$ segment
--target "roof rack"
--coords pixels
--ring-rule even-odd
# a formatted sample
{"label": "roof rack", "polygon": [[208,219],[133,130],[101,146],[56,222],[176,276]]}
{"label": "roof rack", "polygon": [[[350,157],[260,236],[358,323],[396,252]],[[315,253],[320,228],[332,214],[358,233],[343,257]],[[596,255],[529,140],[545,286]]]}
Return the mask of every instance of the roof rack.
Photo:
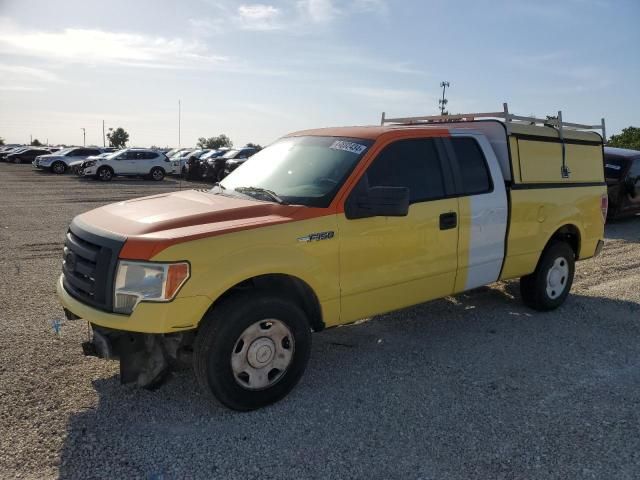
{"label": "roof rack", "polygon": [[381,125],[390,124],[402,124],[406,125],[453,122],[456,121],[472,121],[480,119],[503,119],[508,128],[509,122],[518,122],[533,125],[539,124],[553,127],[558,129],[560,138],[563,138],[563,129],[580,130],[601,130],[603,139],[606,141],[606,136],[605,119],[602,118],[600,124],[594,125],[590,125],[564,122],[562,119],[562,112],[558,111],[557,118],[545,119],[533,117],[516,115],[509,112],[507,103],[503,103],[503,111],[497,112],[470,113],[449,115],[387,118],[385,112],[382,113],[381,121]]}

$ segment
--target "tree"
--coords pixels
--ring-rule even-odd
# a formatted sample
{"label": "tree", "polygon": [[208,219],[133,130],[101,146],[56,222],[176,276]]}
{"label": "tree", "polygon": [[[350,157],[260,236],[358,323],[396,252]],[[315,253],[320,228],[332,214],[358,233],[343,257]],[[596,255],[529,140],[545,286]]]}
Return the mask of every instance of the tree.
{"label": "tree", "polygon": [[5,144],[4,138],[0,137],[0,146]]}
{"label": "tree", "polygon": [[636,150],[640,150],[640,128],[629,126],[631,127],[624,128],[620,134],[616,135],[612,135],[607,143],[607,146],[614,147],[624,148]]}
{"label": "tree", "polygon": [[254,143],[249,142],[249,143],[246,144],[246,147],[254,148],[257,150],[255,151],[259,151],[263,148],[261,145]]}
{"label": "tree", "polygon": [[121,127],[114,129],[109,127],[109,131],[106,135],[109,141],[110,146],[116,148],[125,148],[126,144],[129,140],[129,134]]}
{"label": "tree", "polygon": [[224,134],[218,135],[220,136],[207,138],[205,137],[201,137],[198,139],[197,146],[198,148],[207,149],[218,149],[224,147],[232,148],[233,143],[229,137]]}
{"label": "tree", "polygon": [[44,145],[36,138],[31,142],[31,146],[35,146],[39,147]]}

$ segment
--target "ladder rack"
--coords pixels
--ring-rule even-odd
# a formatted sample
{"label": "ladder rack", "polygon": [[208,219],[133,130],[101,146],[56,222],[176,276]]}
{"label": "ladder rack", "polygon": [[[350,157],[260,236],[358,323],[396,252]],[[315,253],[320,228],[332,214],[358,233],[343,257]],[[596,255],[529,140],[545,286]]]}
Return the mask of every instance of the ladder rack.
{"label": "ladder rack", "polygon": [[390,124],[398,124],[411,125],[420,124],[443,123],[459,121],[472,121],[480,119],[503,119],[508,128],[509,122],[516,122],[533,125],[544,125],[553,127],[557,129],[562,140],[564,129],[577,130],[600,130],[602,133],[603,141],[606,141],[606,134],[605,119],[602,118],[600,124],[594,125],[581,124],[565,122],[562,119],[562,112],[558,111],[557,118],[548,119],[544,119],[533,117],[516,115],[509,112],[507,103],[503,103],[503,111],[495,112],[470,113],[451,115],[427,116],[392,118],[387,118],[385,112],[382,113],[381,121],[381,125]]}

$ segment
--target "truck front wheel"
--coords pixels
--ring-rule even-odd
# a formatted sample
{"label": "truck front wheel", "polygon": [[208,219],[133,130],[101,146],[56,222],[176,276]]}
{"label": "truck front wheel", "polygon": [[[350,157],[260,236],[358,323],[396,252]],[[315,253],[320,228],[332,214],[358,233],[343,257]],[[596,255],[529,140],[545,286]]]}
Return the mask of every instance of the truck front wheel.
{"label": "truck front wheel", "polygon": [[523,301],[527,306],[540,311],[548,311],[557,308],[564,302],[570,291],[574,277],[575,265],[575,255],[572,249],[566,242],[557,241],[550,244],[544,251],[534,272],[520,279],[520,290]]}
{"label": "truck front wheel", "polygon": [[301,377],[308,362],[311,344],[311,330],[304,313],[296,304],[268,294],[255,292],[232,297],[213,309],[206,315],[196,336],[194,348],[194,370],[200,386],[229,408],[242,411],[253,410],[275,402],[287,395],[295,386]]}

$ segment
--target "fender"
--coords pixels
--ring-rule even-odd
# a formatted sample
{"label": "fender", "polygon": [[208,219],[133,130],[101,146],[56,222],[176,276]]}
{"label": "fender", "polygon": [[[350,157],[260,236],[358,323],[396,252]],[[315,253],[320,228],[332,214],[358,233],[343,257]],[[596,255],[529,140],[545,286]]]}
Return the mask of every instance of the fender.
{"label": "fender", "polygon": [[319,232],[337,232],[335,214],[322,217],[260,228],[260,235],[256,237],[256,230],[241,231],[172,245],[153,257],[152,261],[165,261],[178,258],[189,261],[192,266],[191,276],[180,292],[179,297],[206,296],[213,303],[231,288],[247,280],[261,275],[280,274],[296,277],[306,283],[316,295],[323,311],[323,317],[333,324],[339,320],[339,247],[337,235],[327,236],[320,241],[306,241],[298,240]]}

